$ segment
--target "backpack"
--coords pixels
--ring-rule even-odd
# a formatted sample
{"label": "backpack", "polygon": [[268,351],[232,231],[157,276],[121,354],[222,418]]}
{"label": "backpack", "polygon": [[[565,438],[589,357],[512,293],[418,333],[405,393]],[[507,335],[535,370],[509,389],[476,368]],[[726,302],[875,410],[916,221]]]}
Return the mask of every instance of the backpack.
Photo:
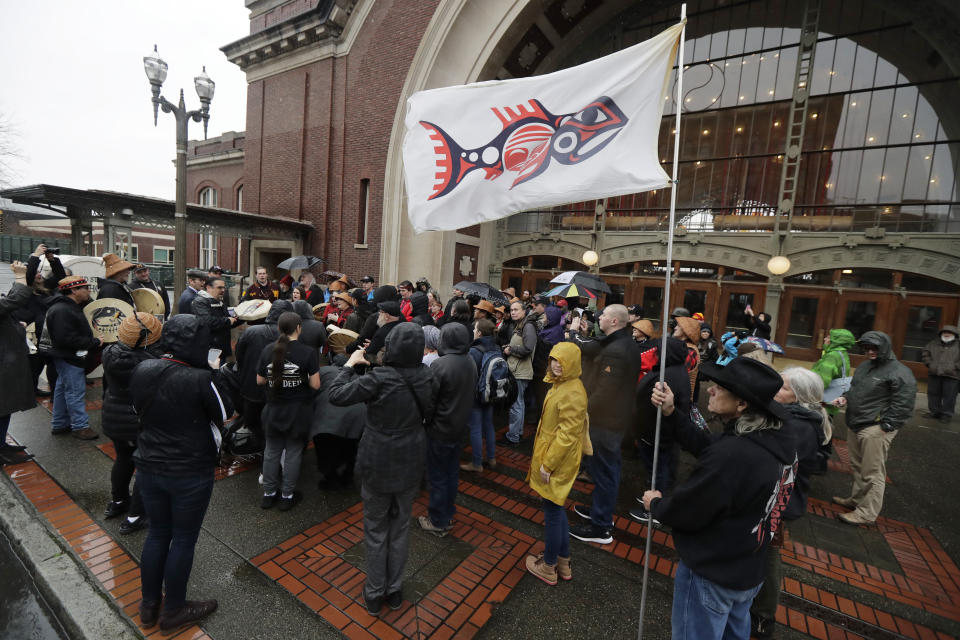
{"label": "backpack", "polygon": [[481,404],[503,407],[510,406],[515,402],[518,395],[518,386],[516,380],[510,371],[506,361],[498,349],[483,352],[477,384],[477,398]]}

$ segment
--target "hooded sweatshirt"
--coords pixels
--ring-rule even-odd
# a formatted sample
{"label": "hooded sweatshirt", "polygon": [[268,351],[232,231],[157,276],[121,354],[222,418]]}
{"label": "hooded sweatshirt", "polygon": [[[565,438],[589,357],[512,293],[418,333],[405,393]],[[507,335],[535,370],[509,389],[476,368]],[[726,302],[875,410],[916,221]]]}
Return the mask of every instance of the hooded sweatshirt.
{"label": "hooded sweatshirt", "polygon": [[[941,330],[936,338],[928,343],[924,348],[921,357],[923,362],[928,368],[931,376],[938,376],[956,379],[960,378],[960,342],[957,327],[952,325],[946,325]],[[953,334],[953,340],[945,343],[940,336],[944,333]]]}
{"label": "hooded sweatshirt", "polygon": [[860,337],[859,342],[878,345],[878,355],[876,360],[866,360],[858,366],[853,376],[850,389],[844,394],[847,400],[846,426],[854,432],[878,423],[884,431],[894,431],[902,427],[913,414],[916,396],[916,382],[911,370],[898,361],[893,354],[890,338],[884,332],[868,331]]}
{"label": "hooded sweatshirt", "polygon": [[301,334],[298,340],[302,343],[313,348],[322,348],[326,343],[326,330],[323,324],[315,319],[311,305],[307,302],[303,300],[293,301],[293,311],[297,313],[302,319],[302,327]]}
{"label": "hooded sweatshirt", "polygon": [[[345,351],[349,354],[362,347],[367,340],[372,340],[378,329],[377,321],[379,316],[377,305],[382,302],[397,301],[398,295],[396,288],[391,285],[384,285],[374,290],[373,297],[372,306],[374,310],[365,320],[358,334],[357,340],[347,345]],[[368,351],[371,356],[376,352]]]}
{"label": "hooded sweatshirt", "polygon": [[735,423],[728,424],[722,434],[708,434],[698,429],[680,409],[663,419],[676,429],[686,448],[698,456],[697,464],[689,478],[669,496],[653,500],[652,511],[655,518],[671,526],[678,555],[693,572],[723,587],[738,590],[752,589],[763,581],[767,547],[776,532],[793,487],[797,466],[796,446],[792,434],[788,428],[768,429],[737,435],[734,430]]}
{"label": "hooded sweatshirt", "polygon": [[700,328],[701,332],[705,331],[709,333],[708,338],[703,339],[701,334],[701,340],[698,346],[701,358],[701,362],[716,363],[719,353],[719,346],[717,341],[714,337],[711,325],[707,323],[701,323]]}
{"label": "hooded sweatshirt", "polygon": [[177,315],[164,324],[162,338],[163,358],[147,360],[137,365],[132,374],[129,387],[132,404],[139,417],[141,427],[134,457],[138,471],[165,476],[213,476],[218,454],[217,442],[213,434],[234,411],[228,398],[214,383],[214,374],[206,363],[210,329],[194,315]]}
{"label": "hooded sweatshirt", "polygon": [[[687,355],[687,346],[682,340],[668,337],[665,380],[675,395],[674,405],[685,413],[690,413],[690,393],[688,373],[685,366]],[[636,399],[637,421],[640,439],[652,446],[655,440],[656,420],[657,409],[650,402],[655,383],[659,381],[659,355],[661,343],[657,340],[657,346],[647,352],[653,354],[658,364],[648,373],[642,377],[638,385]],[[661,451],[672,447],[674,440],[673,430],[666,421],[661,421]]]}
{"label": "hooded sweatshirt", "polygon": [[467,435],[469,415],[473,405],[473,399],[477,383],[478,373],[474,360],[469,354],[471,343],[471,337],[467,329],[458,323],[449,323],[440,330],[439,357],[429,366],[433,375],[432,396],[435,409],[433,420],[427,427],[427,434],[430,439],[448,443],[458,443]]}
{"label": "hooded sweatshirt", "polygon": [[366,374],[360,375],[351,367],[344,367],[330,385],[329,398],[332,405],[343,406],[362,402],[368,404],[366,425],[358,448],[356,474],[373,492],[390,494],[403,491],[417,484],[422,477],[426,445],[424,422],[432,420],[433,412],[432,389],[432,372],[421,362],[424,345],[423,329],[416,324],[404,322],[396,325],[386,337],[383,366],[370,369]]}
{"label": "hooded sweatshirt", "polygon": [[551,347],[564,340],[563,311],[558,307],[552,305],[545,308],[545,323],[543,328],[539,332],[539,338],[547,345]]}
{"label": "hooded sweatshirt", "polygon": [[280,335],[277,326],[278,319],[282,313],[293,310],[293,306],[289,301],[279,300],[272,304],[268,315],[263,324],[250,326],[245,329],[237,342],[236,359],[239,373],[242,397],[253,402],[266,402],[265,387],[256,383],[257,369],[260,357],[267,345],[276,341]]}
{"label": "hooded sweatshirt", "polygon": [[411,307],[412,321],[422,326],[435,325],[435,322],[429,312],[429,301],[426,293],[419,291],[414,291],[409,298]]}

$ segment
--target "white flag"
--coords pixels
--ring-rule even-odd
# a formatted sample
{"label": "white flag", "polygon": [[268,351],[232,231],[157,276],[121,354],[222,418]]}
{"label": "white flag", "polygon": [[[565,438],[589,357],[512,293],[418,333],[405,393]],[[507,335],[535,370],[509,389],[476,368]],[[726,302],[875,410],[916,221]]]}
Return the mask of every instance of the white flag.
{"label": "white flag", "polygon": [[523,210],[645,191],[666,186],[670,181],[660,165],[657,146],[665,93],[683,26],[681,22],[645,42],[582,65],[541,76],[501,81],[492,81],[418,92],[409,98],[403,152],[409,218],[416,231],[451,230],[504,217]]}

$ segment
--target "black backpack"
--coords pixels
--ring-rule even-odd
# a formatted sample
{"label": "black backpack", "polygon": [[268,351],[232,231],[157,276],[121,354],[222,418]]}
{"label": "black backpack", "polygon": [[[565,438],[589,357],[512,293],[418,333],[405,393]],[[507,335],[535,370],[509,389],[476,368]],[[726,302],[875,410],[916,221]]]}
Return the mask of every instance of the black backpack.
{"label": "black backpack", "polygon": [[477,385],[477,398],[481,404],[502,407],[510,406],[516,401],[518,394],[518,385],[503,356],[497,349],[483,352],[481,361]]}

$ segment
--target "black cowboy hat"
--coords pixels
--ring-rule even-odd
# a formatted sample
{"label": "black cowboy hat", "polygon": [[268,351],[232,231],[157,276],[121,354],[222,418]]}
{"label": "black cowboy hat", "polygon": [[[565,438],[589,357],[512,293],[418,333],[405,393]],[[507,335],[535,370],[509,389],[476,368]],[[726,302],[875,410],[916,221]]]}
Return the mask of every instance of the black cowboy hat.
{"label": "black cowboy hat", "polygon": [[783,379],[774,369],[763,363],[750,358],[736,357],[728,364],[722,367],[712,363],[701,363],[699,370],[703,377],[713,381],[756,409],[761,410],[783,421],[789,419],[789,414],[781,404],[775,401],[774,397],[783,385]]}

